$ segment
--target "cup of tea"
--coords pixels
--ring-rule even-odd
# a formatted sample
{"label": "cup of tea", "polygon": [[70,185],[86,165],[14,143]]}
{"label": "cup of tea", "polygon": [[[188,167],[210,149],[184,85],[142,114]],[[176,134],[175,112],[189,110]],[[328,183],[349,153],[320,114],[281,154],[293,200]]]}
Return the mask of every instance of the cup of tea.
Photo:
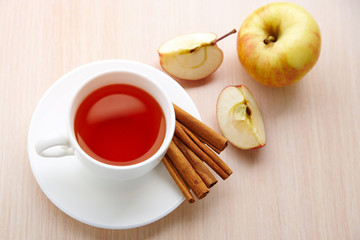
{"label": "cup of tea", "polygon": [[137,72],[125,70],[118,70],[114,69],[99,74],[87,80],[77,90],[68,108],[66,119],[67,132],[64,136],[60,134],[46,139],[40,139],[35,146],[36,152],[43,157],[59,158],[69,155],[75,155],[79,160],[98,174],[115,179],[126,180],[141,176],[150,171],[159,163],[165,154],[173,137],[175,126],[175,115],[173,106],[169,97],[156,80]]}

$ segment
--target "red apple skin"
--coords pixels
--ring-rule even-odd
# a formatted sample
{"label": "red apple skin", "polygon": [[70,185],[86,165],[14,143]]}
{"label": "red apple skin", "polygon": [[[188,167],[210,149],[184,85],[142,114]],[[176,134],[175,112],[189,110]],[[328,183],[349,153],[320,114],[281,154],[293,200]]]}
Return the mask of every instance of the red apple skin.
{"label": "red apple skin", "polygon": [[[316,63],[320,55],[321,43],[321,37],[319,28],[317,24],[310,14],[306,10],[301,7],[291,3],[271,3],[256,10],[244,21],[238,33],[237,42],[237,49],[239,59],[244,68],[252,78],[265,85],[276,87],[288,86],[297,82],[305,76],[313,67]],[[288,41],[286,44],[280,43],[284,46],[280,46],[279,41],[265,45],[263,41],[267,34],[264,28],[269,27],[265,23],[262,28],[253,23],[260,19],[270,19],[271,11],[275,12],[274,8],[282,8],[284,12],[290,9],[293,12],[297,11],[300,17],[308,19],[305,22],[307,30],[294,41]],[[288,58],[295,58],[299,55],[299,66],[295,67],[289,64]],[[293,33],[290,33],[290,39],[294,40]],[[285,32],[279,38],[286,38]],[[305,51],[308,53],[303,55],[298,54]],[[269,52],[272,48],[274,54]],[[250,29],[254,29],[254,31],[247,31]],[[278,27],[274,24],[273,28]]]}
{"label": "red apple skin", "polygon": [[259,149],[265,146],[267,144],[262,144],[264,145],[260,145],[256,147],[248,149],[250,150],[254,150]]}
{"label": "red apple skin", "polygon": [[[222,89],[219,95],[217,101],[217,105],[219,100],[219,99],[221,95],[221,94],[226,88],[231,87],[241,88],[242,86],[246,87],[245,85],[241,84],[237,85],[229,85]],[[266,142],[265,144],[261,144],[255,147],[246,149],[241,149],[244,150],[254,150],[259,149],[265,146],[266,146]],[[218,126],[220,125],[218,121],[218,117],[217,120]],[[216,116],[218,113],[216,108],[216,110]],[[237,145],[236,147],[238,148]]]}

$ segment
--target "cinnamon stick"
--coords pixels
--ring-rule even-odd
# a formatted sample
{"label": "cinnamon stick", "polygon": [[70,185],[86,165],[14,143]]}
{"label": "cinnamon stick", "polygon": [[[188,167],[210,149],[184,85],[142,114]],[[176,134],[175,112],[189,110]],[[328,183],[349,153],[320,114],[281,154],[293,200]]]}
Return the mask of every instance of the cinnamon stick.
{"label": "cinnamon stick", "polygon": [[193,132],[194,136],[195,136],[202,142],[205,144],[215,152],[218,154],[220,154],[222,151],[218,149],[209,143],[199,136],[194,133]]}
{"label": "cinnamon stick", "polygon": [[189,203],[194,203],[195,201],[191,193],[186,184],[181,177],[174,166],[171,162],[167,155],[166,154],[162,160],[165,166],[175,182]]}
{"label": "cinnamon stick", "polygon": [[203,198],[209,193],[209,189],[208,188],[202,180],[188,161],[173,141],[172,141],[168,149],[167,154],[171,161],[174,165],[180,175],[190,188],[198,199],[202,199]]}
{"label": "cinnamon stick", "polygon": [[220,167],[202,150],[198,147],[186,133],[178,121],[176,121],[175,128],[175,135],[181,139],[194,153],[210,167],[223,179],[227,179],[229,175]]}
{"label": "cinnamon stick", "polygon": [[208,126],[179,107],[177,105],[173,104],[177,120],[180,122],[192,131],[217,149],[221,151],[225,149],[228,143],[228,140],[220,134],[215,131]]}
{"label": "cinnamon stick", "polygon": [[186,127],[180,124],[180,125],[188,135],[204,152],[221,168],[229,175],[233,174],[232,173],[232,171],[222,159],[214,152],[209,148],[202,142]]}
{"label": "cinnamon stick", "polygon": [[178,137],[174,136],[173,139],[174,142],[188,160],[200,177],[204,182],[208,188],[210,188],[217,183],[217,181],[213,174],[210,171],[205,165],[201,159],[188,147],[181,141]]}

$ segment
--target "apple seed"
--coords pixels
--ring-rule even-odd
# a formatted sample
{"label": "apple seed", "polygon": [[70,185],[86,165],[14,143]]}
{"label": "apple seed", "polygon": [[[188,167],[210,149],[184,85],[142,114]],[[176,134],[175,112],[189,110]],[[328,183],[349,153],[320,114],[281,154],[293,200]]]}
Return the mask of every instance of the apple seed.
{"label": "apple seed", "polygon": [[249,107],[247,105],[246,109],[246,113],[248,117],[251,117],[251,111]]}

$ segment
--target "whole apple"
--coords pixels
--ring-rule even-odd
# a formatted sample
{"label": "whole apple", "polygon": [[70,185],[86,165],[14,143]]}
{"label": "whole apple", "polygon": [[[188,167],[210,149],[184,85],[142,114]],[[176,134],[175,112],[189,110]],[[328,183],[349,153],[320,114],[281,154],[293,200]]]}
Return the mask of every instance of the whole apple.
{"label": "whole apple", "polygon": [[303,8],[295,4],[282,2],[268,4],[256,10],[249,16],[245,20],[241,26],[238,34],[237,43],[237,48],[239,60],[245,69],[254,79],[263,84],[276,87],[286,86],[295,83],[304,77],[312,68],[316,63],[320,55],[321,43],[321,37],[318,25],[312,16]]}

